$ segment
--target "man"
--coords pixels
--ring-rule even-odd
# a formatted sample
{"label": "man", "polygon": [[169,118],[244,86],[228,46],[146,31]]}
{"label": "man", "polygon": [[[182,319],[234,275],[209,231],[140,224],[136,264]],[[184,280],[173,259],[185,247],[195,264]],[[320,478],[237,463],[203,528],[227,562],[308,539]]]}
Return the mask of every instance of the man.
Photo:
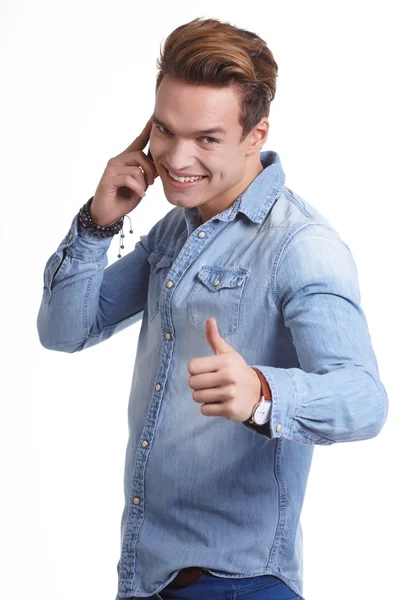
{"label": "man", "polygon": [[[167,38],[161,59],[153,114],[141,133],[125,151],[109,161],[95,194],[74,218],[69,232],[46,264],[38,327],[41,342],[46,348],[70,353],[86,349],[142,319],[129,403],[129,434],[125,470],[125,506],[122,517],[118,598],[229,598],[247,594],[250,600],[302,599],[302,533],[300,517],[314,446],[367,439],[380,433],[389,409],[361,302],[356,269],[351,252],[337,232],[317,210],[284,185],[285,177],[277,152],[261,150],[267,139],[269,105],[274,96],[277,67],[270,51],[258,36],[213,19],[197,19],[180,27]],[[174,207],[138,241],[133,251],[107,268],[107,250],[124,214],[134,209],[159,175],[166,198]],[[150,139],[150,155],[142,152]]]}

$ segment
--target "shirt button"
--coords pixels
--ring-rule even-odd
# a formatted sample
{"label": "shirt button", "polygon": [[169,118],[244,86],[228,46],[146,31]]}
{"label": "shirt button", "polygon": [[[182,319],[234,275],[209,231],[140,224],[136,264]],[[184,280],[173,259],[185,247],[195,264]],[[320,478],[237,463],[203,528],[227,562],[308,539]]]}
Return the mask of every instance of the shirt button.
{"label": "shirt button", "polygon": [[146,440],[145,439],[142,443],[142,447],[144,448],[148,446],[148,441]]}
{"label": "shirt button", "polygon": [[198,237],[200,238],[204,238],[206,234],[204,233],[206,232],[203,231],[199,232]]}
{"label": "shirt button", "polygon": [[159,385],[158,383],[155,387],[156,391],[160,391],[161,387],[160,383]]}
{"label": "shirt button", "polygon": [[281,430],[282,426],[283,425],[279,424],[276,426],[276,431],[279,432]]}
{"label": "shirt button", "polygon": [[170,280],[166,283],[166,287],[171,288],[174,284],[174,282]]}
{"label": "shirt button", "polygon": [[216,280],[213,284],[214,286],[218,286],[220,284],[220,280]]}
{"label": "shirt button", "polygon": [[136,506],[137,505],[140,503],[140,499],[139,497],[135,497],[133,500],[133,502]]}
{"label": "shirt button", "polygon": [[168,332],[165,333],[165,338],[168,340],[172,339],[171,338],[171,334]]}

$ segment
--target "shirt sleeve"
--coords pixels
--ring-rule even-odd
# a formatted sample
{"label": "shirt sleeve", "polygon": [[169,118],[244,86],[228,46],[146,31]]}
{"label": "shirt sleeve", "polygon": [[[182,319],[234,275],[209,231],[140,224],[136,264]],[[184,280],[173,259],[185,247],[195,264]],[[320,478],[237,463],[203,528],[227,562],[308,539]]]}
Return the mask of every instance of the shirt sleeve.
{"label": "shirt sleeve", "polygon": [[297,230],[280,250],[274,264],[273,276],[275,301],[283,316],[285,326],[290,329],[300,367],[278,368],[265,365],[252,365],[262,372],[271,390],[273,405],[270,419],[265,425],[259,426],[242,422],[249,429],[270,439],[282,436],[305,445],[313,444],[328,445],[337,442],[348,442],[372,438],[380,433],[388,414],[388,400],[386,391],[380,379],[377,361],[372,346],[366,318],[360,303],[360,293],[356,266],[349,247],[343,242],[336,231],[322,224],[310,223]]}
{"label": "shirt sleeve", "polygon": [[76,215],[67,234],[45,265],[43,280],[43,294],[37,318],[37,328],[41,344],[48,349],[70,353],[82,350],[99,343],[141,319],[147,298],[149,271],[147,240],[149,235],[142,235],[136,244],[134,250],[108,266],[107,251],[111,243],[112,237],[99,238],[92,235],[79,225]]}

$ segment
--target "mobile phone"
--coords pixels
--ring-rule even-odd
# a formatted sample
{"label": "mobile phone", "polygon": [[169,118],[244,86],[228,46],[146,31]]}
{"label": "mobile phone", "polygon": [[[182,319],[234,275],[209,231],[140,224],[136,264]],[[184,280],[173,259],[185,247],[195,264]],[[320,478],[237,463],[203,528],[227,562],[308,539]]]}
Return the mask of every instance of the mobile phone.
{"label": "mobile phone", "polygon": [[147,155],[152,161],[153,162],[154,162],[153,159],[152,155],[149,148],[148,149]]}

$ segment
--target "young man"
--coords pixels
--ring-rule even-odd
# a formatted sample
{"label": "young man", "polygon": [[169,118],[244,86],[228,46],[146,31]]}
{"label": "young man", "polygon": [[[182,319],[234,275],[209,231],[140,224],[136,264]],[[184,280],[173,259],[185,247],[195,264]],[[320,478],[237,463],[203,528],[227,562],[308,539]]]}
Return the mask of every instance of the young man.
{"label": "young man", "polygon": [[[109,161],[94,197],[76,215],[64,240],[47,262],[44,275],[44,293],[38,317],[38,331],[42,345],[56,351],[77,352],[97,344],[142,319],[129,403],[129,434],[125,471],[125,505],[122,520],[117,598],[222,599],[247,593],[249,599],[302,599],[302,534],[300,516],[315,443],[322,445],[368,439],[380,433],[388,413],[387,395],[382,383],[360,299],[357,272],[351,252],[337,232],[317,210],[284,185],[285,177],[277,152],[261,150],[267,139],[269,106],[275,94],[277,66],[269,49],[258,36],[213,19],[197,19],[180,27],[167,38],[161,59],[153,114],[140,135],[124,152]],[[158,175],[172,209],[138,240],[134,250],[107,268],[107,251],[124,215],[136,207]],[[151,155],[142,152],[150,139]]]}

